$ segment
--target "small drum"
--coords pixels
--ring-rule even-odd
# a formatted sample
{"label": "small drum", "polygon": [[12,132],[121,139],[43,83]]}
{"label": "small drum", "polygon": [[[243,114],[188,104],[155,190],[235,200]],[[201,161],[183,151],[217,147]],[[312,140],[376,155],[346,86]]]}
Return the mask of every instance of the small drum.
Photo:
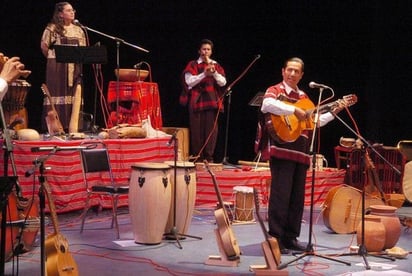
{"label": "small drum", "polygon": [[235,220],[240,221],[254,221],[253,213],[254,209],[254,198],[253,189],[252,187],[242,186],[236,186],[233,188],[235,195]]}
{"label": "small drum", "polygon": [[[166,161],[165,163],[171,167],[170,177],[172,185],[172,193],[171,208],[168,221],[165,229],[165,233],[169,233],[175,225],[179,234],[187,234],[191,222],[195,204],[196,192],[196,171],[194,162],[178,161],[176,163],[176,185],[174,182],[174,170],[175,166],[174,161]],[[174,192],[176,192],[176,220],[174,223]]]}
{"label": "small drum", "polygon": [[136,243],[151,245],[159,244],[161,242],[170,211],[171,193],[170,175],[169,172],[171,167],[164,163],[143,162],[132,165],[132,170],[129,191],[129,210],[132,223],[134,238]]}
{"label": "small drum", "polygon": [[4,111],[5,119],[7,124],[11,124],[17,120],[21,120],[22,122],[17,124],[14,128],[16,130],[24,128],[27,128],[27,111],[25,107],[25,102],[28,91],[31,86],[27,81],[23,80],[17,80],[11,83],[8,88],[8,92],[6,94],[3,99],[2,104]]}

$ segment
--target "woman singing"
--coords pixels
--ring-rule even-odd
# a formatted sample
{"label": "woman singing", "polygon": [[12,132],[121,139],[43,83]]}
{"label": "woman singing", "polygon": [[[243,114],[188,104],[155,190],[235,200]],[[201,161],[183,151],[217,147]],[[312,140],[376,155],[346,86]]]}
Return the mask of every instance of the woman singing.
{"label": "woman singing", "polygon": [[[51,95],[51,99],[56,109],[58,117],[65,131],[74,132],[78,132],[78,125],[80,109],[82,102],[82,64],[60,63],[56,62],[56,55],[54,47],[56,45],[86,46],[86,37],[84,32],[81,27],[73,24],[75,17],[75,11],[70,3],[66,2],[60,2],[55,5],[55,9],[50,23],[46,26],[41,39],[41,48],[43,55],[47,58],[46,79],[46,84]],[[43,110],[43,119],[51,109],[51,105],[47,96],[44,101]],[[55,133],[50,133],[50,126],[47,125],[50,134],[57,134]],[[45,124],[43,120],[43,130]]]}

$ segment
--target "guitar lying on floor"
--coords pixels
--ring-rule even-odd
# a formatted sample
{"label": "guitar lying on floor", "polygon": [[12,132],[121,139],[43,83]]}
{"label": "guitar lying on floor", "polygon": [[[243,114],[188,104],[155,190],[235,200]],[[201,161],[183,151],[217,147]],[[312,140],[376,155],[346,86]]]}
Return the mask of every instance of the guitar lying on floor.
{"label": "guitar lying on floor", "polygon": [[[302,121],[298,119],[295,115],[276,115],[269,113],[265,113],[265,124],[267,128],[272,139],[279,142],[291,142],[295,141],[299,137],[303,130],[314,129],[313,115],[315,107],[311,100],[306,98],[293,103],[286,101],[284,103],[298,107],[306,111],[307,115],[308,119]],[[351,94],[343,97],[343,98],[328,104],[323,105],[319,107],[320,114],[327,112],[336,108],[338,104],[342,104],[345,106],[351,106],[357,102],[357,95]]]}

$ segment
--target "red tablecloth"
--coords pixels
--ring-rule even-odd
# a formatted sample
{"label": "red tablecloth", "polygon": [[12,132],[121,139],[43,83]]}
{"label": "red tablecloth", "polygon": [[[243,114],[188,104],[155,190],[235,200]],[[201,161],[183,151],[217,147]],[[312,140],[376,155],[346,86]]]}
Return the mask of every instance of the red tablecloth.
{"label": "red tablecloth", "polygon": [[[85,203],[86,193],[81,167],[79,150],[65,151],[58,151],[44,162],[45,166],[49,168],[45,174],[48,183],[51,188],[51,192],[55,202],[57,212],[65,212],[73,210],[82,209]],[[174,154],[173,147],[168,147],[167,144],[169,137],[163,138],[127,139],[115,139],[103,140],[108,148],[115,180],[119,183],[128,184],[131,172],[131,166],[137,162],[161,162],[174,159]],[[45,147],[49,146],[66,147],[72,147],[79,146],[81,142],[93,140],[75,140],[71,141],[13,141],[13,155],[16,167],[19,184],[25,197],[37,196],[39,190],[38,169],[35,170],[35,174],[30,177],[25,177],[25,173],[33,168],[33,161],[48,154],[48,151],[38,152],[31,152],[31,147]],[[123,206],[128,205],[128,196],[124,195],[120,197],[119,206]],[[100,203],[106,208],[111,207],[110,198],[106,198]],[[0,157],[0,173],[4,176],[4,159]],[[9,161],[9,175],[13,175],[12,167]],[[101,177],[105,182],[109,183],[108,177],[104,175]],[[98,204],[98,198],[93,198],[92,203],[94,205]]]}
{"label": "red tablecloth", "polygon": [[[159,91],[157,83],[145,82],[119,82],[119,110],[116,110],[117,96],[117,81],[110,81],[108,89],[108,103],[111,104],[111,112],[109,121],[107,122],[108,127],[112,127],[115,122],[118,124],[124,123],[131,124],[138,124],[150,117],[153,128],[158,129],[162,128],[162,120]],[[116,111],[118,111],[118,119],[116,122]]]}
{"label": "red tablecloth", "polygon": [[[270,182],[271,176],[269,170],[259,171],[246,171],[229,169],[218,172],[214,172],[223,201],[234,202],[235,198],[235,193],[233,188],[236,186],[245,186],[254,187],[258,189],[261,195],[261,204],[264,205],[268,203],[268,197],[270,190]],[[345,170],[340,170],[333,168],[326,168],[322,171],[316,171],[315,176],[314,199],[314,204],[319,205],[324,201],[329,190],[334,187],[344,183]],[[218,201],[211,176],[207,171],[197,171],[197,190],[196,205],[199,206],[208,206],[206,207],[216,206],[216,202]],[[306,179],[305,205],[310,205],[311,197],[312,171],[308,171]]]}

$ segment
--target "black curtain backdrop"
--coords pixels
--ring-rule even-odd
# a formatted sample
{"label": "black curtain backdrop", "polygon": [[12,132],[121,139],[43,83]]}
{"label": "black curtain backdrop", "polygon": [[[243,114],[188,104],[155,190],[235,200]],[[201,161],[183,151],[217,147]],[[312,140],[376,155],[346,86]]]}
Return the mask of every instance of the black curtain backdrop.
{"label": "black curtain backdrop", "polygon": [[[246,3],[240,1],[109,1],[70,1],[77,11],[76,17],[83,25],[147,49],[151,52],[145,53],[125,45],[120,46],[120,68],[130,68],[139,61],[146,61],[151,65],[153,81],[158,83],[160,92],[164,125],[186,127],[188,123],[186,109],[178,105],[178,97],[181,90],[179,78],[186,63],[197,56],[198,43],[203,38],[209,38],[215,42],[214,57],[225,67],[229,84],[235,79],[259,53],[261,57],[245,76],[233,87],[228,138],[227,156],[232,164],[240,160],[252,160],[255,156],[253,148],[257,119],[257,108],[247,105],[255,94],[280,81],[283,61],[290,56],[300,56],[305,62],[305,74],[300,85],[316,104],[319,90],[307,87],[310,81],[324,83],[335,90],[335,100],[352,93],[357,94],[359,101],[350,110],[363,136],[372,142],[394,145],[401,139],[412,139],[410,80],[412,69],[411,39],[412,21],[412,2],[408,0],[381,1],[256,1]],[[51,17],[56,1],[17,1],[3,0],[1,7],[1,36],[0,51],[9,56],[20,56],[22,60],[33,72],[28,79],[32,86],[28,94],[26,103],[30,128],[40,129],[41,119],[42,94],[40,87],[45,75],[45,60],[39,49],[41,33]],[[326,155],[330,164],[334,164],[333,147],[337,145],[340,137],[355,137],[340,121],[336,120],[320,130],[320,152]],[[108,48],[108,63],[102,66],[105,80],[104,90],[106,94],[108,82],[115,79],[113,72],[116,65],[116,44],[113,40],[89,31],[90,44],[99,42]],[[84,75],[85,91],[85,111],[93,113],[95,86],[89,65],[85,65]],[[216,161],[223,159],[226,122],[226,113],[220,117],[220,136]],[[97,115],[97,124],[103,127],[101,112],[98,106]],[[344,111],[341,116],[349,125],[354,126]]]}

